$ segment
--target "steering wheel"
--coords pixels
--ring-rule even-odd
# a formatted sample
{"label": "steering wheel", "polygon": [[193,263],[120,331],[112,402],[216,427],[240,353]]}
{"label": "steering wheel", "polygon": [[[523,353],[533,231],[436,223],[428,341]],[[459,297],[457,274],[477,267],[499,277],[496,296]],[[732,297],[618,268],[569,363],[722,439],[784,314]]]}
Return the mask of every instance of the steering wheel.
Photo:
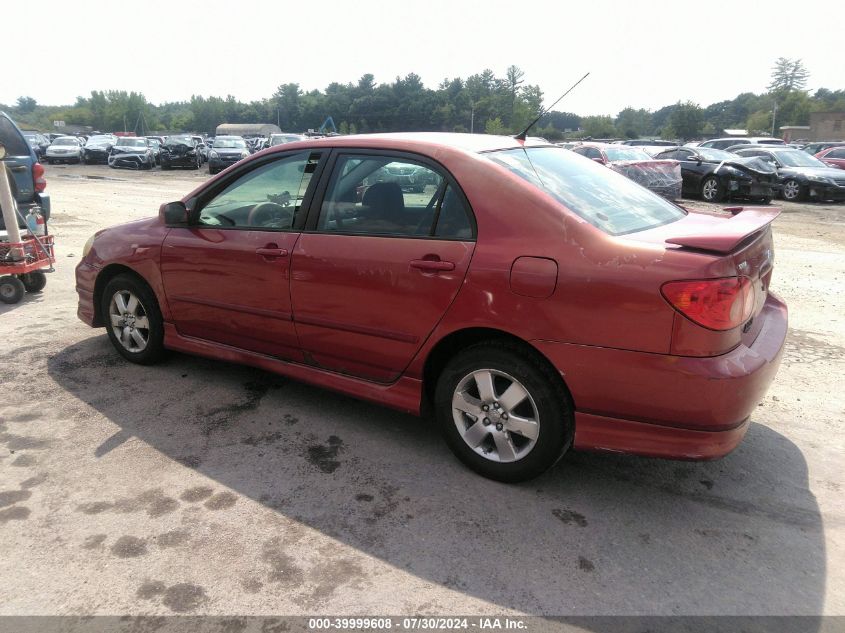
{"label": "steering wheel", "polygon": [[255,205],[250,211],[247,218],[247,226],[267,226],[279,228],[289,228],[292,226],[294,213],[292,207],[286,207],[274,202],[262,202]]}

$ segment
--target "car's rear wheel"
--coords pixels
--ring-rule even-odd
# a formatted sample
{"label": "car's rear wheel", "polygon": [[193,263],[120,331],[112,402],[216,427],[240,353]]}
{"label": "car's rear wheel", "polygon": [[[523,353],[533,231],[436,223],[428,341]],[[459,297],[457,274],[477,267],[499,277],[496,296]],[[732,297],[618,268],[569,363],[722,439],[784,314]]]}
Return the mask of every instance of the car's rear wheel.
{"label": "car's rear wheel", "polygon": [[140,364],[152,364],[158,362],[164,356],[163,337],[163,321],[157,301],[152,291],[144,282],[131,275],[118,275],[108,282],[101,298],[101,312],[110,340],[118,352],[129,361]]}
{"label": "car's rear wheel", "polygon": [[555,375],[541,360],[519,348],[500,343],[486,343],[473,346],[461,352],[449,362],[439,377],[435,393],[435,411],[440,429],[447,443],[459,459],[470,468],[488,478],[506,482],[519,482],[538,476],[554,464],[570,446],[573,435],[572,408],[565,390]]}
{"label": "car's rear wheel", "polygon": [[37,293],[42,291],[46,285],[47,281],[47,277],[45,273],[41,271],[34,271],[32,272],[21,275],[20,279],[24,286],[26,291],[30,293]]}
{"label": "car's rear wheel", "polygon": [[788,201],[797,201],[802,200],[806,197],[802,186],[797,180],[791,179],[784,183],[782,194],[784,199]]}
{"label": "car's rear wheel", "polygon": [[724,189],[719,179],[714,176],[709,176],[702,181],[701,192],[701,196],[704,201],[713,203],[721,201],[724,197]]}

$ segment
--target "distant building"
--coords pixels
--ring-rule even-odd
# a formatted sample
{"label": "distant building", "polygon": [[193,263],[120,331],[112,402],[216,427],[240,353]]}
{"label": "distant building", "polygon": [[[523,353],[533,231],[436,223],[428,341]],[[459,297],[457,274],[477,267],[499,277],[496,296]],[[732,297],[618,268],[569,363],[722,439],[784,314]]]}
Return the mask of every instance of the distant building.
{"label": "distant building", "polygon": [[216,127],[216,136],[231,135],[237,136],[252,137],[258,136],[267,137],[271,134],[276,133],[281,133],[282,131],[276,124],[235,124],[225,123]]}
{"label": "distant building", "polygon": [[801,141],[809,139],[810,130],[810,126],[780,126],[781,136],[784,141],[788,143],[801,140]]}
{"label": "distant building", "polygon": [[845,112],[812,112],[810,115],[810,123],[809,140],[814,141],[820,141],[835,140],[840,141],[845,140]]}

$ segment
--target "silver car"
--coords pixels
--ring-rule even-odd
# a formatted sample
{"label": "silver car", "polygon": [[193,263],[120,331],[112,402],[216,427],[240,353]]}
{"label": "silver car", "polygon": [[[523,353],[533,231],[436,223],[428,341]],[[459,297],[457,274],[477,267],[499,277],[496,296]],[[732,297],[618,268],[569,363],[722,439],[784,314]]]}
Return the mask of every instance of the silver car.
{"label": "silver car", "polygon": [[64,162],[81,163],[83,156],[83,146],[78,138],[71,136],[63,136],[55,139],[46,150],[46,159],[49,164],[54,164],[60,162]]}

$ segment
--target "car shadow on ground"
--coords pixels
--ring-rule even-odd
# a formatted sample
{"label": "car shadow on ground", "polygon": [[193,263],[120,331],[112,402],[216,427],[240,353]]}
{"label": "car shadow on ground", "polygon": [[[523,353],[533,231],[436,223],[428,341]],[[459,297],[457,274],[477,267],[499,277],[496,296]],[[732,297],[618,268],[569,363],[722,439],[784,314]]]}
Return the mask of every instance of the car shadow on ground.
{"label": "car shadow on ground", "polygon": [[816,615],[822,612],[826,573],[823,524],[815,498],[809,490],[807,464],[798,446],[764,425],[753,424],[743,444],[725,460],[703,463],[677,462],[604,454],[572,453],[542,478],[516,486],[488,481],[466,470],[454,459],[429,422],[249,368],[175,354],[161,366],[141,367],[124,362],[101,335],[66,347],[48,359],[49,375],[63,388],[121,428],[113,437],[89,449],[92,463],[134,436],[171,458],[284,515],[418,577],[507,608],[535,614],[781,614]]}

